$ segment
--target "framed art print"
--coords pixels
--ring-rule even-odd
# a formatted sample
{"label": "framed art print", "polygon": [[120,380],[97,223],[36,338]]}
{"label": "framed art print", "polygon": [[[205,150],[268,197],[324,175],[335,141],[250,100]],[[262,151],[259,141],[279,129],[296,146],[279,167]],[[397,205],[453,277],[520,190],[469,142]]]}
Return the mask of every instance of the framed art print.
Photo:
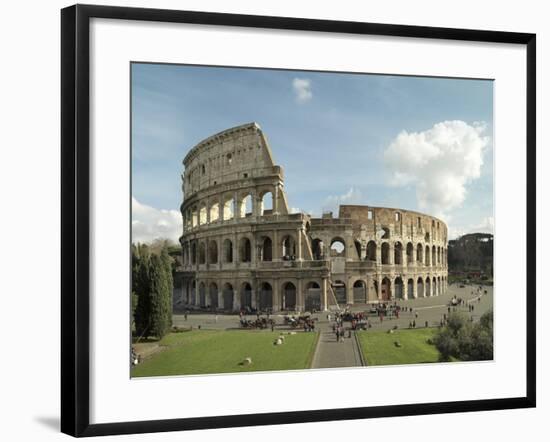
{"label": "framed art print", "polygon": [[197,12],[79,5],[62,10],[62,431],[73,437],[531,407],[535,398],[535,34]]}

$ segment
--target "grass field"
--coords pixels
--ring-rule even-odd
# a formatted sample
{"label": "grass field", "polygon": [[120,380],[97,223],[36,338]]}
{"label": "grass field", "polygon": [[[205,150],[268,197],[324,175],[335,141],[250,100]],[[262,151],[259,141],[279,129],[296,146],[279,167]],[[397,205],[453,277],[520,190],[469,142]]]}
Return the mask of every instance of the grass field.
{"label": "grass field", "polygon": [[[426,341],[434,336],[436,329],[428,328],[416,329],[396,330],[391,334],[384,331],[375,331],[359,332],[359,337],[363,353],[368,365],[388,365],[422,363],[438,362],[439,353],[435,346],[427,343]],[[396,346],[394,342],[399,342],[401,347]]]}
{"label": "grass field", "polygon": [[[285,335],[285,342],[281,345],[273,345],[274,341],[280,333],[267,331],[229,331],[199,330],[187,332],[169,334],[159,343],[167,348],[147,359],[132,369],[132,377],[182,375],[279,370],[309,368],[317,339],[318,333],[306,333],[300,332],[294,335]],[[252,365],[239,365],[246,357],[252,357]]]}

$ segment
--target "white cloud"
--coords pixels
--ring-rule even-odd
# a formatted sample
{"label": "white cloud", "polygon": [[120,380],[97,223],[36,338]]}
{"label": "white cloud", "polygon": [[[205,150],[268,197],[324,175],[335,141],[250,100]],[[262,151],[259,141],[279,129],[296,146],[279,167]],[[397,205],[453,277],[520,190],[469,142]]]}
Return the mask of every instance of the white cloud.
{"label": "white cloud", "polygon": [[180,213],[176,210],[170,210],[158,209],[141,203],[132,196],[132,242],[149,243],[156,239],[168,239],[177,242],[182,233],[182,218]]}
{"label": "white cloud", "polygon": [[474,123],[470,125],[461,120],[438,122],[431,129],[421,132],[401,132],[384,151],[385,164],[390,173],[390,184],[394,186],[415,186],[418,205],[420,209],[433,215],[445,218],[448,211],[461,206],[467,194],[467,184],[480,177],[484,151],[489,143],[489,137],[484,135],[486,123]]}
{"label": "white cloud", "polygon": [[296,99],[297,103],[304,103],[309,101],[312,99],[313,95],[311,88],[311,80],[302,78],[294,78],[292,84]]}
{"label": "white cloud", "polygon": [[332,195],[327,197],[324,202],[322,208],[323,212],[327,212],[332,211],[336,215],[338,212],[339,205],[349,205],[360,204],[362,199],[362,195],[359,189],[351,187],[345,194],[341,195]]}
{"label": "white cloud", "polygon": [[482,219],[480,223],[479,223],[464,227],[459,227],[449,226],[449,233],[448,235],[449,239],[455,239],[466,234],[471,233],[487,233],[494,234],[494,217],[490,216]]}

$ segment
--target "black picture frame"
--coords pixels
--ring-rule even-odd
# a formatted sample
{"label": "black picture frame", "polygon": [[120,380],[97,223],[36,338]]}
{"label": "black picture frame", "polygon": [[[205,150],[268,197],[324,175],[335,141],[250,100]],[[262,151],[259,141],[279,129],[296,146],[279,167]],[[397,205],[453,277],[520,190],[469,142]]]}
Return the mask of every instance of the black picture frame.
{"label": "black picture frame", "polygon": [[[535,407],[536,403],[536,178],[536,34],[480,30],[460,29],[263,16],[87,5],[75,5],[61,10],[61,298],[61,431],[76,437],[277,424],[460,412]],[[527,233],[526,238],[527,252],[526,299],[527,304],[526,381],[527,390],[525,397],[351,408],[159,420],[90,424],[89,390],[90,332],[90,150],[89,139],[90,131],[89,110],[90,22],[92,18],[165,22],[334,33],[439,39],[517,44],[526,46],[527,110],[526,142],[527,150]]]}

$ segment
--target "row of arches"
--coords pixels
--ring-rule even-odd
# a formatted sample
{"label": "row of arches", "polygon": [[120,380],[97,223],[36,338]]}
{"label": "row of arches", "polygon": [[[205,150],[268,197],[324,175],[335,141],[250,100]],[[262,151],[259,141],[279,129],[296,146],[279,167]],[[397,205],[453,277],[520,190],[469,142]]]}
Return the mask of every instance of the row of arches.
{"label": "row of arches", "polygon": [[[370,240],[367,244],[364,256],[364,260],[371,261],[376,261],[380,260],[381,264],[410,265],[415,263],[424,264],[427,266],[447,265],[447,249],[440,246],[430,246],[417,243],[416,248],[412,242],[408,242],[404,250],[403,243],[397,241],[393,243],[385,242],[381,242],[380,248],[374,240]],[[346,243],[341,237],[336,237],[331,240],[328,255],[333,258],[336,257],[345,257]],[[319,238],[312,239],[312,248],[314,259],[326,259],[327,255],[324,249],[324,242]],[[359,241],[353,241],[357,252],[357,256],[362,257],[361,245]]]}
{"label": "row of arches", "polygon": [[[209,264],[216,264],[221,260],[222,263],[233,263],[234,259],[238,262],[252,262],[252,241],[247,237],[243,237],[238,240],[236,254],[234,248],[234,244],[232,240],[228,238],[222,240],[210,239],[202,241],[198,241],[194,240],[183,244],[183,255],[184,265]],[[287,234],[283,236],[278,246],[281,257],[286,260],[292,260],[296,258],[299,249],[294,235]],[[273,241],[269,235],[262,235],[257,242],[257,256],[259,261],[272,261],[274,258],[274,250]],[[221,244],[221,250],[219,250],[219,244]]]}
{"label": "row of arches", "polygon": [[[283,282],[280,286],[280,295],[278,305],[275,305],[273,285],[268,282],[261,282],[258,287],[257,296],[255,296],[250,282],[242,282],[237,288],[229,282],[222,283],[201,281],[197,287],[197,280],[188,282],[184,298],[185,304],[209,308],[230,311],[234,311],[242,309],[277,310],[288,310],[292,311],[298,309],[298,294],[296,284],[290,281]],[[321,289],[319,283],[315,281],[310,281],[305,286],[304,300],[306,309],[310,310],[315,309],[319,310],[321,306]]]}
{"label": "row of arches", "polygon": [[184,226],[188,229],[214,222],[224,221],[239,218],[245,218],[254,215],[258,216],[271,214],[276,204],[273,190],[265,190],[257,194],[257,198],[255,198],[255,194],[251,191],[239,195],[235,193],[222,195],[219,200],[209,204],[202,202],[187,209],[183,215],[183,220]]}

